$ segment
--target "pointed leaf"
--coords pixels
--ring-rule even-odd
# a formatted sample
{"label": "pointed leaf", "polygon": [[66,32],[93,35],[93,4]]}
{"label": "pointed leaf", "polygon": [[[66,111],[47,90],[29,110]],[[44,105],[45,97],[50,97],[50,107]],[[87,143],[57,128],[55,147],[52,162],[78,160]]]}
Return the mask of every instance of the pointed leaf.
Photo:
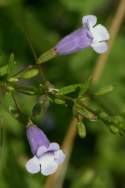
{"label": "pointed leaf", "polygon": [[10,56],[8,64],[7,74],[9,78],[14,72],[15,65],[16,63],[15,58],[13,52]]}
{"label": "pointed leaf", "polygon": [[81,84],[75,84],[71,85],[64,87],[60,89],[59,88],[58,94],[60,95],[64,95],[75,92],[77,89],[81,87]]}
{"label": "pointed leaf", "polygon": [[93,95],[99,96],[107,94],[113,91],[114,87],[112,85],[102,88]]}
{"label": "pointed leaf", "polygon": [[81,138],[85,138],[86,136],[86,128],[83,122],[81,121],[77,123],[77,128],[78,134]]}
{"label": "pointed leaf", "polygon": [[0,77],[1,77],[7,74],[8,65],[3,65],[5,66],[1,66],[0,69]]}
{"label": "pointed leaf", "polygon": [[39,74],[39,70],[36,68],[32,68],[28,70],[27,70],[22,73],[21,78],[26,79],[30,79],[38,75]]}

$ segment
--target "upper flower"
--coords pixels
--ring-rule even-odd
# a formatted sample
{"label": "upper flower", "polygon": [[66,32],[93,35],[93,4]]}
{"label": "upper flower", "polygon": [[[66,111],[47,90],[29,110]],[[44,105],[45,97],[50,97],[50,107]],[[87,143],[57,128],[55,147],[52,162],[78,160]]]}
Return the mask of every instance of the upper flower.
{"label": "upper flower", "polygon": [[27,136],[31,149],[31,150],[34,155],[34,157],[29,160],[26,164],[26,168],[28,172],[32,173],[32,174],[40,172],[44,175],[46,176],[51,174],[55,172],[57,169],[59,164],[60,164],[64,161],[65,157],[65,155],[57,143],[51,143],[41,129],[39,129],[36,125],[30,124],[30,125],[27,129]]}
{"label": "upper flower", "polygon": [[109,33],[105,27],[103,25],[99,24],[95,26],[97,20],[96,16],[90,15],[86,16],[85,16],[82,18],[83,26],[65,37],[60,41],[59,41],[55,47],[56,52],[61,55],[65,55],[73,53],[81,50],[85,48],[91,47],[98,53],[105,53],[108,48],[106,41],[109,39]]}

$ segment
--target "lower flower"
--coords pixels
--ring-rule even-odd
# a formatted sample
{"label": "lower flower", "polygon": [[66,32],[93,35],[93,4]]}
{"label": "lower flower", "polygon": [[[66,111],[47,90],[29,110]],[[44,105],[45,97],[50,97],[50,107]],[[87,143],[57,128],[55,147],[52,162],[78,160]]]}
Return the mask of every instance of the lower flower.
{"label": "lower flower", "polygon": [[[51,143],[41,129],[40,129],[35,125],[31,123],[30,122],[30,126],[28,126],[27,131],[27,136],[32,152],[34,155],[34,157],[29,160],[26,164],[26,170],[30,173],[34,174],[40,172],[44,175],[47,176],[54,173],[57,169],[60,164],[64,162],[65,156],[64,152],[60,149],[59,145],[56,143],[55,142]],[[34,149],[35,147],[35,151]]]}

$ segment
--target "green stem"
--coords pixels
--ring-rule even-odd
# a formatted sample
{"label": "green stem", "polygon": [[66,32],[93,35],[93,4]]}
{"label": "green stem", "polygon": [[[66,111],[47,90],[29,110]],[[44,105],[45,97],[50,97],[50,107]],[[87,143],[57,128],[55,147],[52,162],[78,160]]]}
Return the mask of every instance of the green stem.
{"label": "green stem", "polygon": [[16,109],[18,113],[22,113],[18,104],[17,103],[14,93],[11,93],[12,98],[15,104]]}

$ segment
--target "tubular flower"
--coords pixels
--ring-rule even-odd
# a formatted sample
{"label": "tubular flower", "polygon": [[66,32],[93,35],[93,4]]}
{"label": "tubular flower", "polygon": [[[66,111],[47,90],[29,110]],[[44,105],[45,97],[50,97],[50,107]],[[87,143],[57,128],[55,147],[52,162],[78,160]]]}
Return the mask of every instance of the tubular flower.
{"label": "tubular flower", "polygon": [[27,136],[31,150],[34,156],[34,157],[29,160],[26,164],[26,170],[31,173],[34,174],[40,172],[44,175],[46,176],[54,173],[57,169],[59,164],[60,164],[64,161],[65,157],[65,155],[61,149],[60,148],[58,144],[54,142],[50,143],[50,142],[47,137],[42,130],[35,125],[34,124],[30,124],[27,129]]}
{"label": "tubular flower", "polygon": [[107,51],[108,47],[107,43],[106,41],[110,38],[108,30],[104,26],[100,24],[96,25],[97,21],[97,17],[93,15],[86,15],[88,16],[83,16],[82,20],[83,26],[75,31],[68,35],[58,42],[54,49],[56,50],[57,54],[61,55],[65,55],[70,54],[75,52],[80,51],[83,49],[91,47],[98,53],[103,53]]}

